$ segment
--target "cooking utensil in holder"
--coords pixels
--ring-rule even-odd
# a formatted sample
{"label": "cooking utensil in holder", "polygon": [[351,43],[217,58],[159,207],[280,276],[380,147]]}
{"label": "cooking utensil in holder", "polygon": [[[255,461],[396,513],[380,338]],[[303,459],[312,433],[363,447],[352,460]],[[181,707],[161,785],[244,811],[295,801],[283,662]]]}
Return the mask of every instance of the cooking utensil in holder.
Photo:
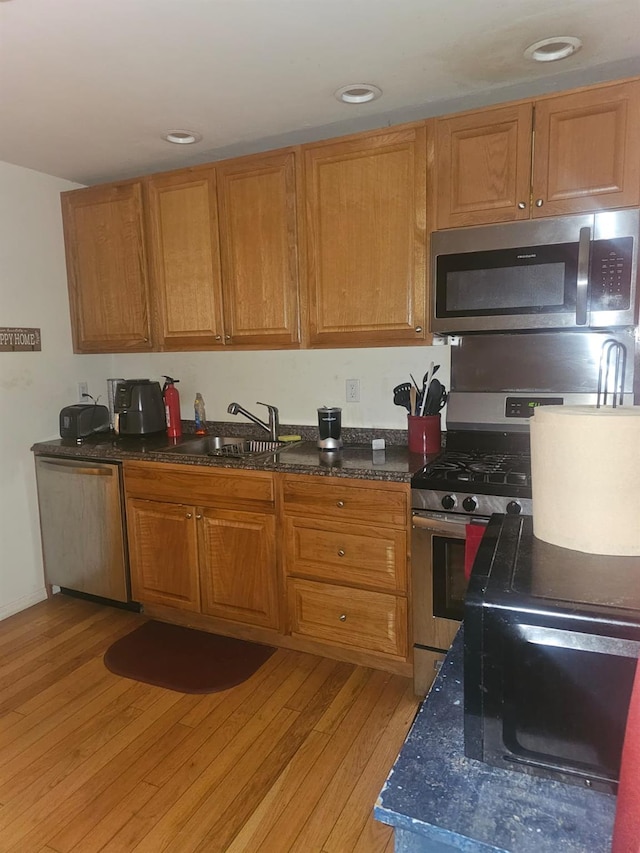
{"label": "cooking utensil in holder", "polygon": [[[616,408],[618,404],[623,406],[627,354],[626,347],[621,343],[610,337],[603,343],[601,353],[598,379],[597,400],[597,408],[607,404],[609,393],[612,398],[612,407]],[[613,387],[611,387],[611,377],[613,369]]]}

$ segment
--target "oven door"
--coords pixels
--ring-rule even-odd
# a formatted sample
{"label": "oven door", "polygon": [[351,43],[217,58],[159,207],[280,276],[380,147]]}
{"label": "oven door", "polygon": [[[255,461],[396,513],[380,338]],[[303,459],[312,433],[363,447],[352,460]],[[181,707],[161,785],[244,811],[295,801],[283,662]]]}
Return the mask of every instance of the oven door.
{"label": "oven door", "polygon": [[[425,695],[458,629],[463,616],[466,587],[465,566],[466,530],[470,518],[415,511],[412,520],[412,613],[414,648],[414,688],[416,695]],[[473,517],[474,523],[486,524],[489,519]]]}

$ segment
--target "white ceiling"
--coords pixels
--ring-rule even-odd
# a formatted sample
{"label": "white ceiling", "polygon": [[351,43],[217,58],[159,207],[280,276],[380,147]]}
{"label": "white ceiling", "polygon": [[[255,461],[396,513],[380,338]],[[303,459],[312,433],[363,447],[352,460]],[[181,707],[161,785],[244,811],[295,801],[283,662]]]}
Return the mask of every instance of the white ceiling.
{"label": "white ceiling", "polygon": [[[640,0],[0,0],[0,160],[88,185],[381,126],[433,115],[640,73]],[[535,63],[522,57],[529,43],[554,35],[576,35],[584,41],[583,50],[561,62]],[[337,87],[353,83],[373,83],[384,91],[380,99],[365,105],[345,105],[332,96]],[[194,146],[169,145],[160,135],[172,129],[194,129],[204,138]]]}

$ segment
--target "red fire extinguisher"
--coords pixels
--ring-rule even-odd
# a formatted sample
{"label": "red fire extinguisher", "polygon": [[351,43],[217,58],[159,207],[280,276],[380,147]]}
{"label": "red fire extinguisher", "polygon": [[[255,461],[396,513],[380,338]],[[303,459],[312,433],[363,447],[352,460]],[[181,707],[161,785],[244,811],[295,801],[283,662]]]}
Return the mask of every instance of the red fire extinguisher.
{"label": "red fire extinguisher", "polygon": [[179,393],[175,385],[179,381],[169,376],[164,376],[165,381],[163,388],[163,395],[166,413],[167,429],[167,434],[169,438],[179,438],[182,434],[180,404],[180,400]]}

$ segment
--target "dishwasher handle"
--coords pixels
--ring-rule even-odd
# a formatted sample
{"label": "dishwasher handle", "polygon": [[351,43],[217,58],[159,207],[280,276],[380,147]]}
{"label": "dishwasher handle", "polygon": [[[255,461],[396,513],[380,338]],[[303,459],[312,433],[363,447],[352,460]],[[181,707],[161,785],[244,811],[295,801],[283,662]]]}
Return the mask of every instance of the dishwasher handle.
{"label": "dishwasher handle", "polygon": [[94,467],[87,466],[83,463],[78,464],[71,461],[64,460],[56,461],[40,459],[39,464],[43,467],[50,467],[55,469],[60,472],[85,475],[102,476],[113,476],[114,470],[114,466]]}

